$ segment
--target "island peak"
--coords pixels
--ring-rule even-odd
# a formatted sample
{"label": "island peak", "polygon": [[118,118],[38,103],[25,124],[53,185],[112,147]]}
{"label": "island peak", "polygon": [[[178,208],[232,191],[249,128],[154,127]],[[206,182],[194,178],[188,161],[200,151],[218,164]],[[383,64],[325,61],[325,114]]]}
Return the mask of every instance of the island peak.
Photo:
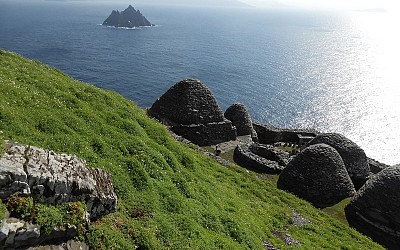
{"label": "island peak", "polygon": [[130,5],[123,11],[113,10],[109,16],[103,23],[102,25],[107,26],[121,27],[130,28],[148,26],[155,26],[149,22],[142,14],[139,10],[135,10],[135,8],[131,5]]}

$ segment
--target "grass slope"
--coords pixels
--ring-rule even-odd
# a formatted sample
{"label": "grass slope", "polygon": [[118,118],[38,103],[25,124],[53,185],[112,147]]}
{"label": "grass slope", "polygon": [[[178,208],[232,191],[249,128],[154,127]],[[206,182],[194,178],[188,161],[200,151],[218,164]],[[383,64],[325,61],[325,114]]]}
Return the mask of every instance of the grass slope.
{"label": "grass slope", "polygon": [[[119,210],[93,223],[85,236],[91,248],[98,249],[265,249],[262,242],[267,241],[280,248],[376,249],[382,248],[358,233],[301,200],[278,189],[270,182],[257,178],[256,174],[235,166],[223,167],[213,160],[174,140],[164,126],[148,118],[145,113],[132,102],[113,92],[99,89],[72,79],[63,73],[38,62],[28,60],[13,53],[0,50],[0,139],[20,142],[78,156],[87,160],[91,166],[101,168],[111,173],[119,200]],[[294,238],[302,242],[302,246],[286,246],[283,241],[273,236],[272,230],[285,232],[286,226],[291,224],[292,207],[313,223],[303,227],[291,227],[288,231]]]}

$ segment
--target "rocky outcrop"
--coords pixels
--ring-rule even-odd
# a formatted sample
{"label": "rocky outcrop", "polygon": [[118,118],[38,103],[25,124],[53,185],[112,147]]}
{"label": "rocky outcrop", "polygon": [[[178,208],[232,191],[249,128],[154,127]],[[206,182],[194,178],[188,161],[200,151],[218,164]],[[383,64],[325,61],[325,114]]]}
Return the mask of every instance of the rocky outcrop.
{"label": "rocky outcrop", "polygon": [[225,112],[224,114],[225,118],[231,121],[232,123],[236,128],[237,134],[238,136],[247,135],[251,135],[253,140],[254,141],[258,141],[256,132],[255,131],[253,127],[251,118],[246,106],[244,104],[238,103],[234,103],[236,104],[231,105]]}
{"label": "rocky outcrop", "polygon": [[349,175],[353,182],[354,186],[358,189],[365,183],[370,173],[370,170],[365,152],[355,143],[344,136],[340,134],[334,133],[325,133],[317,136],[312,140],[310,141],[308,145],[320,144],[321,143],[327,144],[336,149],[342,158],[347,170]]}
{"label": "rocky outcrop", "polygon": [[135,27],[148,26],[153,26],[142,14],[139,10],[135,10],[130,4],[129,7],[123,11],[119,12],[119,11],[114,10],[110,15],[103,23],[103,25],[107,26],[122,27],[131,28]]}
{"label": "rocky outcrop", "polygon": [[309,129],[288,129],[278,128],[271,125],[262,124],[258,123],[253,123],[253,127],[257,134],[259,143],[266,144],[272,144],[278,142],[294,143],[300,146],[306,143],[310,140],[314,138],[318,133],[317,131]]}
{"label": "rocky outcrop", "polygon": [[63,243],[59,245],[48,245],[35,247],[31,247],[26,250],[89,250],[89,246],[83,242],[81,242],[73,240],[70,240],[65,243]]}
{"label": "rocky outcrop", "polygon": [[334,205],[345,198],[350,197],[355,193],[354,187],[347,172],[342,159],[337,151],[329,145],[323,144],[316,144],[306,148],[298,154],[289,162],[280,175],[277,183],[278,187],[310,202],[315,206],[321,208]]}
{"label": "rocky outcrop", "polygon": [[264,145],[256,143],[250,144],[238,145],[235,149],[233,158],[235,162],[239,165],[243,167],[248,168],[255,170],[259,172],[270,174],[279,174],[285,167],[288,161],[289,157],[288,153],[274,147],[270,145]]}
{"label": "rocky outcrop", "polygon": [[362,233],[369,236],[374,240],[390,249],[400,249],[400,235],[399,231],[400,225],[400,168],[396,167],[387,167],[367,181],[365,185],[357,192],[345,209],[346,217],[350,225]]}
{"label": "rocky outcrop", "polygon": [[[39,225],[34,224],[15,218],[6,218],[1,222],[0,227],[0,249],[26,249],[27,247],[31,247],[29,249],[47,249],[44,247],[32,247],[41,244],[52,242],[61,242],[65,241],[68,242],[61,245],[68,246],[85,246],[85,244],[80,243],[72,241],[69,241],[73,238],[78,235],[78,231],[76,227],[68,225],[65,227],[56,227],[48,234],[43,231]],[[77,249],[76,247],[71,249]]]}
{"label": "rocky outcrop", "polygon": [[87,167],[86,162],[76,157],[64,154],[57,154],[52,151],[14,143],[6,143],[4,153],[0,161],[0,198],[5,199],[13,194],[22,194],[28,196],[32,196],[36,201],[45,203],[58,204],[66,202],[81,201],[85,202],[91,218],[94,219],[109,213],[115,210],[117,205],[117,198],[113,188],[112,180],[110,175],[104,171]]}
{"label": "rocky outcrop", "polygon": [[156,101],[148,111],[149,115],[156,118],[161,121],[170,126],[173,132],[183,137],[200,146],[216,144],[222,142],[236,139],[236,130],[230,121],[224,118],[223,114],[214,96],[208,88],[203,83],[198,80],[191,79],[187,79],[177,83],[173,86],[163,95]]}

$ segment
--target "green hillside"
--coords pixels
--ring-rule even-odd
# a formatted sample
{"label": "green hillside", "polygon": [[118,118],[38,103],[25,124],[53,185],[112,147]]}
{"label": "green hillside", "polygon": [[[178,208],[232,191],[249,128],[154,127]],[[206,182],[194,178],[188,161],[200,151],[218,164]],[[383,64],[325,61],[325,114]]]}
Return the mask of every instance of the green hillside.
{"label": "green hillside", "polygon": [[[308,203],[277,189],[272,182],[258,178],[256,174],[235,166],[225,167],[195,150],[174,140],[164,126],[147,117],[145,113],[132,102],[113,92],[104,90],[72,79],[63,73],[38,62],[28,60],[13,53],[0,50],[0,139],[9,140],[53,150],[60,153],[74,154],[86,160],[90,166],[101,168],[111,173],[119,200],[119,210],[93,223],[84,236],[89,245],[96,249],[266,249],[267,242],[281,249],[293,248],[298,249],[382,249],[379,245],[313,207]],[[293,208],[313,224],[299,227],[292,226]],[[286,245],[283,240],[275,236],[289,234],[303,245]]]}

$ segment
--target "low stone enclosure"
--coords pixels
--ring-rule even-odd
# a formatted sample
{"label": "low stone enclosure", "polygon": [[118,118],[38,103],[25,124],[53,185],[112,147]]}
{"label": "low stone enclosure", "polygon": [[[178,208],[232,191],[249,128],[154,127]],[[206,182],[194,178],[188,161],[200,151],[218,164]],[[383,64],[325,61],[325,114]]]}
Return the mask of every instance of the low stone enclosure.
{"label": "low stone enclosure", "polygon": [[[94,220],[116,210],[117,204],[117,197],[113,187],[111,176],[103,170],[88,167],[84,161],[74,156],[63,154],[58,154],[52,151],[6,141],[4,152],[0,160],[0,197],[6,205],[11,199],[24,201],[24,199],[32,197],[35,203],[59,205],[74,202],[82,202],[87,207],[81,219],[86,224],[90,223],[90,219]],[[54,228],[48,232],[42,230],[41,226],[23,218],[14,218],[12,213],[7,213],[0,226],[0,249],[11,249],[22,248],[48,242],[65,242],[78,235],[78,228],[74,225],[68,225]],[[76,205],[72,204],[72,208]]]}
{"label": "low stone enclosure", "polygon": [[269,145],[254,143],[252,144],[238,145],[235,149],[233,159],[238,165],[246,167],[259,172],[270,174],[279,174],[285,167],[288,162],[289,158],[289,153],[274,147],[271,145]]}
{"label": "low stone enclosure", "polygon": [[302,146],[306,145],[307,143],[319,134],[319,132],[315,130],[311,129],[294,129],[280,128],[270,125],[253,122],[253,127],[256,131],[259,143],[266,144],[273,144],[277,142],[281,142],[297,144],[297,145]]}

